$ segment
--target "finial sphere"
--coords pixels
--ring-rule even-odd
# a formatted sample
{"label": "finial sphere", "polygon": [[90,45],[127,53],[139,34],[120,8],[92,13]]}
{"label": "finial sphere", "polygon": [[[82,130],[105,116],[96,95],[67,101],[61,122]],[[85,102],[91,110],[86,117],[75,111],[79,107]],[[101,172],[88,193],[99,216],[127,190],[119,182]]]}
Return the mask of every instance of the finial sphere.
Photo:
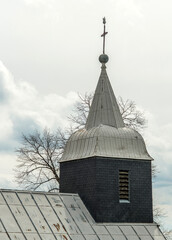
{"label": "finial sphere", "polygon": [[109,59],[108,55],[104,54],[101,54],[99,57],[99,61],[102,63],[107,63]]}

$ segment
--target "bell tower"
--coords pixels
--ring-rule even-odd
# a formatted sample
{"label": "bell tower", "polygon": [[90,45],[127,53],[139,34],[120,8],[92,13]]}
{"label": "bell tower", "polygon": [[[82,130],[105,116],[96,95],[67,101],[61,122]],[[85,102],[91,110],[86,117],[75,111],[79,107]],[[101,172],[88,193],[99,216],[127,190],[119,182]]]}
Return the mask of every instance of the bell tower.
{"label": "bell tower", "polygon": [[105,29],[105,17],[103,20],[104,27],[103,40],[103,54],[100,55],[99,60],[101,64],[101,72],[85,127],[72,134],[67,143],[62,157],[60,161],[60,192],[71,193],[78,193],[82,199],[84,203],[96,222],[153,223],[152,204],[152,188],[151,165],[152,158],[148,153],[142,136],[135,130],[125,127],[115,96],[106,71],[106,64],[109,58],[105,53],[105,37],[107,33]]}

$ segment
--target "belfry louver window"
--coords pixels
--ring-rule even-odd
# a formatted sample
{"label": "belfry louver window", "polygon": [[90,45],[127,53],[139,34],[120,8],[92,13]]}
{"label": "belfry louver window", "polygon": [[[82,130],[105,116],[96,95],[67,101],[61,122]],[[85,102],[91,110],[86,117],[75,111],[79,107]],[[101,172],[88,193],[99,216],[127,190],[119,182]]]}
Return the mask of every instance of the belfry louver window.
{"label": "belfry louver window", "polygon": [[119,170],[119,202],[128,203],[129,201],[129,171],[125,170]]}

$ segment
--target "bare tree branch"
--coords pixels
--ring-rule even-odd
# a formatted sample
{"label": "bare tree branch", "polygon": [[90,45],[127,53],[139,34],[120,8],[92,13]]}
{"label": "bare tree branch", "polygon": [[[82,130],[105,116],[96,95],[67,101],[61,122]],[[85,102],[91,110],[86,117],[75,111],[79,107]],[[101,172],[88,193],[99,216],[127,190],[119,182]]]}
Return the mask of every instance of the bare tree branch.
{"label": "bare tree branch", "polygon": [[[18,155],[18,164],[15,170],[16,176],[16,181],[21,185],[27,189],[35,190],[41,187],[50,190],[49,187],[55,180],[56,186],[59,184],[59,169],[58,160],[60,159],[63,149],[61,144],[62,140],[59,132],[52,134],[49,130],[45,129],[43,133],[36,131],[34,133],[27,136],[23,134],[22,137],[22,147],[18,148],[16,151]],[[52,187],[54,188],[55,183]]]}
{"label": "bare tree branch", "polygon": [[[124,101],[122,97],[118,97],[117,101],[118,101],[119,108],[122,115],[122,117],[126,126],[134,129],[138,131],[140,131],[144,128],[146,127],[146,120],[144,116],[144,112],[140,111],[136,106],[135,102],[129,99],[125,100]],[[84,97],[79,94],[78,93],[79,99],[79,100],[75,105],[73,111],[73,112],[68,118],[69,120],[72,124],[72,131],[82,128],[85,126],[87,118],[91,105],[94,93],[85,93]]]}

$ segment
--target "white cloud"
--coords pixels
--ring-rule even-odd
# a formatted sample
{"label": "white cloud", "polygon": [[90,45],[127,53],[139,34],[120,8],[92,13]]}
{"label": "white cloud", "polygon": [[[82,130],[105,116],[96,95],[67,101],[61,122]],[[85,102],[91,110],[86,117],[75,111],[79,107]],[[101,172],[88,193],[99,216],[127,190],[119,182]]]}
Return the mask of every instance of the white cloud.
{"label": "white cloud", "polygon": [[26,118],[32,119],[36,124],[43,128],[43,127],[47,126],[50,128],[54,128],[59,126],[63,126],[67,123],[64,119],[68,112],[72,108],[73,104],[78,98],[76,93],[72,92],[68,93],[65,98],[56,94],[50,94],[43,96],[39,95],[36,89],[28,83],[23,81],[15,81],[14,79],[2,62],[0,62],[0,81],[2,90],[3,90],[6,101],[1,101],[0,106],[2,109],[1,115],[4,120],[5,124],[9,130],[7,132],[11,133],[13,126],[15,129],[15,122],[12,120],[16,118],[20,121]]}
{"label": "white cloud", "polygon": [[70,92],[64,97],[54,94],[40,95],[35,88],[28,83],[23,81],[16,81],[8,70],[1,61],[0,64],[0,84],[1,88],[0,97],[0,110],[1,114],[0,137],[0,182],[1,188],[16,188],[17,186],[14,182],[14,174],[13,170],[16,165],[16,157],[15,150],[19,143],[19,139],[22,133],[27,133],[36,129],[34,128],[41,129],[47,127],[54,130],[59,127],[63,127],[67,125],[67,116],[71,110],[74,103],[78,100],[78,96],[75,92]]}
{"label": "white cloud", "polygon": [[52,7],[55,2],[54,0],[24,0],[24,1],[27,5],[31,5],[37,7],[44,6],[48,7]]}
{"label": "white cloud", "polygon": [[72,109],[74,104],[78,98],[77,94],[73,92],[69,92],[65,97],[55,94],[40,95],[35,88],[28,83],[24,81],[16,81],[1,61],[0,63],[0,84],[1,88],[0,99],[1,123],[0,128],[0,151],[5,152],[14,151],[18,144],[22,133],[26,134],[36,129],[42,129],[46,127],[55,130],[59,127],[64,128],[68,123],[67,116]]}

